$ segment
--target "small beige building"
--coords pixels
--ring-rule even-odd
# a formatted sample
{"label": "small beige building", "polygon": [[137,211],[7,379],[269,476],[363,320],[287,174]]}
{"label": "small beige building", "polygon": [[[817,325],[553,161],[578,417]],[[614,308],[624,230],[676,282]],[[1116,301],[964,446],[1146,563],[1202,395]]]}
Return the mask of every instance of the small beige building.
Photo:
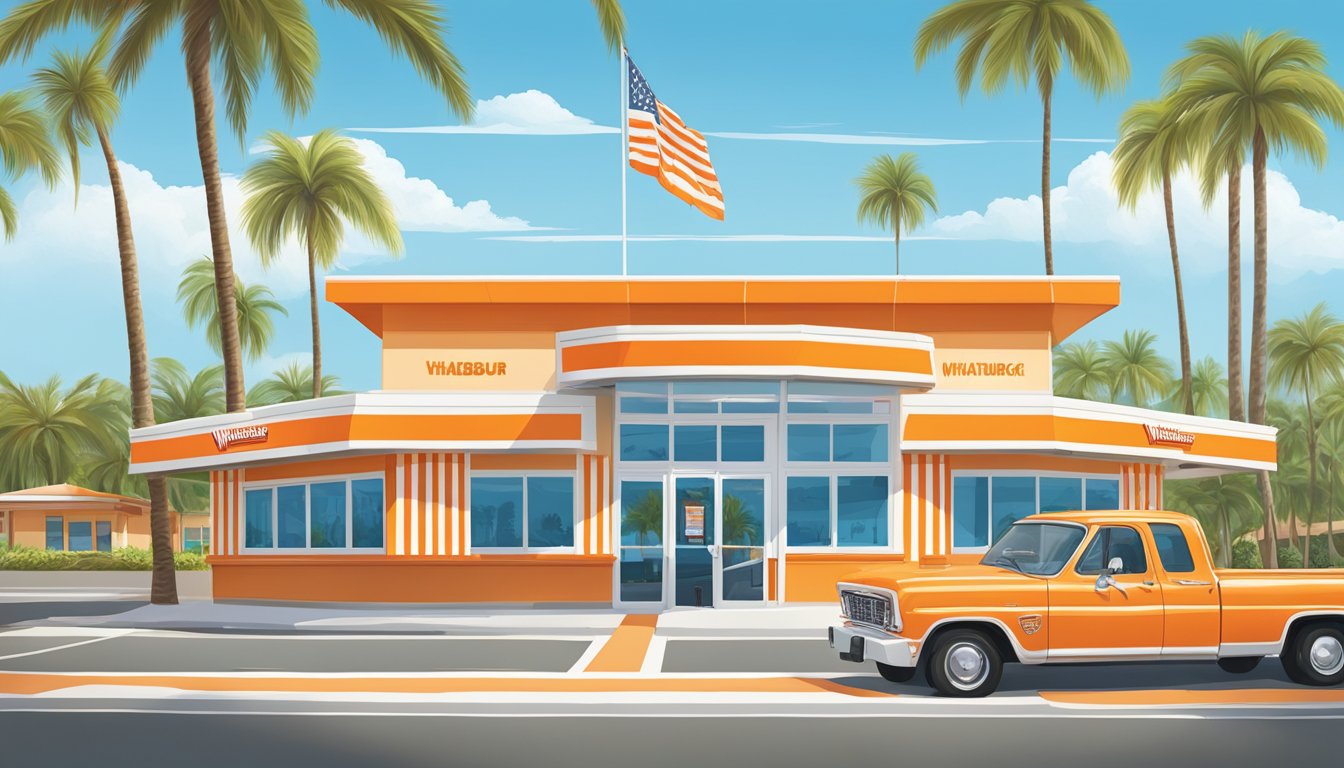
{"label": "small beige building", "polygon": [[[59,484],[0,494],[0,541],[10,545],[55,550],[84,551],[109,551],[126,547],[150,549],[149,501],[137,497],[101,492],[69,484]],[[171,516],[174,551],[187,550],[208,553],[210,537],[209,515],[205,513],[184,515],[172,510]]]}

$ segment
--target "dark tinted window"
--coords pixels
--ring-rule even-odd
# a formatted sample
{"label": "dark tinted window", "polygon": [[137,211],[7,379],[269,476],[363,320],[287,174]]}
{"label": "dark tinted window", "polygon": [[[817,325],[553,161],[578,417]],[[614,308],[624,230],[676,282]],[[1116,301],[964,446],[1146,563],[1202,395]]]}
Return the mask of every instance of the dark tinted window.
{"label": "dark tinted window", "polygon": [[1142,539],[1136,530],[1125,526],[1107,526],[1100,529],[1088,546],[1075,569],[1077,573],[1085,575],[1096,575],[1100,573],[1103,566],[1113,558],[1118,557],[1122,559],[1124,569],[1116,571],[1117,575],[1146,573],[1148,569]]}
{"label": "dark tinted window", "polygon": [[1060,572],[1076,550],[1086,532],[1082,527],[1074,525],[1035,523],[1019,523],[1010,527],[981,560],[981,564],[1010,569],[1033,575],[1052,576]]}
{"label": "dark tinted window", "polygon": [[1192,556],[1185,536],[1180,527],[1174,524],[1151,524],[1150,526],[1163,569],[1168,573],[1189,573],[1195,570]]}

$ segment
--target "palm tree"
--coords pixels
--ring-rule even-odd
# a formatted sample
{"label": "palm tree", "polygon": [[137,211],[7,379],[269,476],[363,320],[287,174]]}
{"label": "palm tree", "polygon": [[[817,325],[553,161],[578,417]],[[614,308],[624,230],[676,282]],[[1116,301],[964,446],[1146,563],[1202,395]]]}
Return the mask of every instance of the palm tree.
{"label": "palm tree", "polygon": [[[1276,471],[1271,482],[1271,494],[1276,484],[1281,491],[1271,498],[1284,498],[1295,502],[1299,489],[1305,493],[1307,474],[1302,465],[1305,459],[1308,430],[1305,409],[1299,404],[1276,399],[1269,401],[1267,408],[1268,422],[1277,429],[1276,444],[1278,461]],[[1281,509],[1270,507],[1275,517],[1271,521],[1272,529],[1265,539],[1277,542],[1277,520],[1282,517],[1288,520],[1287,541],[1295,548],[1299,548],[1297,530],[1297,504]],[[1271,548],[1277,556],[1277,546]]]}
{"label": "palm tree", "polygon": [[225,413],[226,405],[222,365],[207,366],[192,376],[180,362],[172,358],[160,357],[153,360],[151,375],[153,391],[153,405],[158,423],[163,423]]}
{"label": "palm tree", "polygon": [[761,540],[759,528],[755,521],[757,517],[745,504],[741,498],[728,494],[723,497],[722,507],[723,529],[723,544],[730,545],[758,546]]}
{"label": "palm tree", "polygon": [[302,242],[306,251],[309,282],[312,337],[312,397],[321,397],[322,363],[316,269],[329,270],[335,263],[343,240],[346,221],[394,253],[400,253],[402,243],[391,204],[363,165],[363,158],[353,142],[331,130],[322,130],[305,143],[273,130],[265,136],[269,148],[263,158],[246,171],[241,184],[246,195],[243,211],[243,224],[265,267],[275,263],[281,248],[293,236]]}
{"label": "palm tree", "polygon": [[1181,374],[1180,396],[1182,410],[1187,414],[1194,414],[1190,344],[1176,234],[1172,193],[1172,174],[1191,163],[1195,148],[1189,125],[1167,100],[1139,101],[1125,112],[1120,122],[1120,138],[1113,153],[1114,167],[1114,180],[1121,204],[1133,211],[1143,193],[1156,186],[1161,186],[1174,282],[1179,335]]}
{"label": "palm tree", "polygon": [[[1339,381],[1344,368],[1344,325],[1320,303],[1299,318],[1281,319],[1268,331],[1269,379],[1270,385],[1287,390],[1299,389],[1303,398],[1306,416],[1308,487],[1307,527],[1309,532],[1314,518],[1313,510],[1317,494],[1318,443],[1319,425],[1313,410],[1316,398],[1322,386]],[[1311,537],[1308,533],[1304,554],[1304,564],[1310,561]]]}
{"label": "palm tree", "polygon": [[965,40],[955,65],[956,83],[963,99],[969,91],[978,69],[985,94],[1000,92],[1012,80],[1025,89],[1033,75],[1043,106],[1043,133],[1041,184],[1045,265],[1046,275],[1054,275],[1051,228],[1050,163],[1053,89],[1067,55],[1070,72],[1097,96],[1122,88],[1129,78],[1129,61],[1119,36],[1108,15],[1085,0],[957,0],[933,13],[920,27],[915,42],[916,68],[960,38]]}
{"label": "palm tree", "polygon": [[340,388],[339,378],[333,375],[323,375],[320,388],[315,391],[312,367],[295,361],[274,372],[273,376],[260,382],[248,392],[248,406],[259,406],[287,402],[294,402],[314,397],[348,394]]}
{"label": "palm tree", "polygon": [[[60,179],[60,158],[49,138],[47,121],[41,110],[30,105],[26,95],[21,92],[0,93],[0,159],[8,176],[13,179],[34,170],[39,172],[50,188]],[[0,225],[7,240],[12,239],[18,228],[18,209],[5,187],[0,186]]]}
{"label": "palm tree", "polygon": [[651,490],[624,511],[621,524],[622,530],[635,532],[637,539],[637,545],[641,548],[645,546],[646,538],[650,533],[656,534],[660,542],[663,529],[663,503],[661,493]]}
{"label": "palm tree", "polygon": [[902,227],[908,232],[922,226],[927,211],[937,212],[937,194],[931,179],[919,170],[916,155],[907,152],[894,159],[887,153],[874,158],[855,181],[861,193],[857,214],[860,223],[870,222],[893,231],[895,244],[895,272],[900,275],[900,261],[899,246]]}
{"label": "palm tree", "polygon": [[1112,375],[1112,396],[1115,401],[1126,395],[1132,404],[1143,408],[1164,390],[1172,375],[1171,363],[1156,351],[1157,335],[1147,330],[1126,330],[1121,341],[1108,340],[1102,346],[1102,358]]}
{"label": "palm tree", "polygon": [[57,375],[38,385],[19,385],[0,372],[0,487],[9,490],[66,482],[77,473],[84,455],[96,452],[120,436],[119,397],[114,383],[94,375],[83,377],[66,389]]}
{"label": "palm tree", "polygon": [[1233,542],[1258,527],[1258,495],[1248,475],[1222,475],[1194,480],[1176,480],[1167,485],[1163,496],[1171,509],[1194,515],[1208,531],[1216,532],[1215,559],[1220,567],[1230,566]]}
{"label": "palm tree", "polygon": [[[153,51],[171,30],[179,29],[190,89],[212,241],[212,258],[226,378],[226,399],[230,413],[245,409],[241,329],[235,306],[227,300],[235,291],[215,127],[215,63],[224,93],[226,118],[241,142],[245,139],[252,97],[267,67],[284,110],[291,116],[308,111],[319,59],[317,36],[309,20],[306,5],[296,0],[258,0],[246,3],[221,3],[216,0],[125,0],[113,3],[102,0],[31,0],[12,11],[0,27],[0,64],[16,56],[28,56],[40,38],[80,20],[117,35],[108,71],[119,89],[134,85]],[[418,72],[443,96],[450,110],[469,119],[474,109],[461,66],[444,42],[444,21],[437,5],[423,0],[328,0],[328,4],[351,14],[375,28],[387,45],[410,60]],[[600,14],[606,25],[621,23]]]}
{"label": "palm tree", "polygon": [[[1267,360],[1267,160],[1271,148],[1278,152],[1290,150],[1303,156],[1319,168],[1325,165],[1328,143],[1319,121],[1327,120],[1337,126],[1344,126],[1344,91],[1325,73],[1326,57],[1313,41],[1282,32],[1267,35],[1251,30],[1239,39],[1228,35],[1202,37],[1188,44],[1189,55],[1172,70],[1181,81],[1172,94],[1181,111],[1191,111],[1210,140],[1210,154],[1224,163],[1251,147],[1253,183],[1254,238],[1252,327],[1248,417],[1253,423],[1265,423],[1268,381]],[[1272,517],[1273,496],[1268,472],[1261,472],[1259,482],[1267,521]]]}
{"label": "palm tree", "polygon": [[1085,342],[1070,342],[1060,345],[1055,351],[1053,364],[1054,394],[1059,396],[1098,401],[1108,401],[1113,386],[1114,378],[1107,359],[1096,341],[1089,340]]}
{"label": "palm tree", "polygon": [[[270,345],[275,332],[272,314],[277,313],[287,316],[287,310],[273,298],[271,291],[263,285],[247,285],[235,277],[234,285],[238,346],[251,362],[259,359]],[[223,351],[221,326],[215,296],[215,268],[210,258],[203,257],[187,266],[177,288],[177,298],[189,327],[204,325],[208,344],[217,354]],[[224,369],[227,401],[227,362]]]}
{"label": "palm tree", "polygon": [[1212,356],[1206,356],[1196,362],[1192,374],[1191,394],[1194,414],[1209,417],[1217,417],[1227,412],[1229,404],[1228,380],[1221,365]]}
{"label": "palm tree", "polygon": [[1322,466],[1328,478],[1328,491],[1326,495],[1327,545],[1331,562],[1339,562],[1340,554],[1335,542],[1333,524],[1344,486],[1340,483],[1341,469],[1344,465],[1344,387],[1337,385],[1321,397],[1322,411],[1322,422],[1318,447],[1322,461]]}
{"label": "palm tree", "polygon": [[[140,294],[137,257],[126,194],[109,133],[119,112],[119,100],[102,64],[106,55],[107,39],[102,37],[89,53],[55,52],[51,66],[39,69],[33,77],[68,157],[77,203],[80,180],[79,150],[96,138],[105,160],[113,199],[113,211],[117,230],[123,304],[130,362],[131,426],[141,428],[155,424],[148,371],[148,353]],[[158,604],[177,603],[167,480],[157,475],[148,478],[147,489],[150,502],[151,539],[154,571],[151,585],[151,602]]]}

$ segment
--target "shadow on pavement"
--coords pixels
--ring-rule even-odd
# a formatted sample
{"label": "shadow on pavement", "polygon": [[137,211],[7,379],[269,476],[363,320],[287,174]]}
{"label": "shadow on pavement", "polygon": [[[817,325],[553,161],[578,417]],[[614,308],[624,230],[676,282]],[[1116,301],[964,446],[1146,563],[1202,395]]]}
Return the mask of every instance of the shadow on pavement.
{"label": "shadow on pavement", "polygon": [[147,600],[65,601],[6,602],[0,603],[0,627],[26,621],[50,619],[54,617],[111,615],[125,612],[148,604]]}

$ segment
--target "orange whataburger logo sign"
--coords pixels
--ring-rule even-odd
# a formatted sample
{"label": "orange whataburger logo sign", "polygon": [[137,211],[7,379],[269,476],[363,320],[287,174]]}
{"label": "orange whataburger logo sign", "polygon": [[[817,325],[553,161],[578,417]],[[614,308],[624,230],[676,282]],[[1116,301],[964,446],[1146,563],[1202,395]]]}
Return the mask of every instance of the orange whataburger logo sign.
{"label": "orange whataburger logo sign", "polygon": [[1021,362],[942,362],[941,368],[943,377],[965,377],[969,376],[992,377],[1025,377],[1025,364]]}
{"label": "orange whataburger logo sign", "polygon": [[1195,434],[1167,426],[1151,424],[1143,424],[1150,445],[1169,445],[1189,449],[1195,441]]}
{"label": "orange whataburger logo sign", "polygon": [[268,438],[268,425],[253,425],[247,426],[215,429],[211,434],[218,451],[228,450],[232,446],[240,444],[265,442]]}
{"label": "orange whataburger logo sign", "polygon": [[459,361],[426,360],[425,362],[428,375],[435,376],[501,376],[507,374],[507,362]]}

